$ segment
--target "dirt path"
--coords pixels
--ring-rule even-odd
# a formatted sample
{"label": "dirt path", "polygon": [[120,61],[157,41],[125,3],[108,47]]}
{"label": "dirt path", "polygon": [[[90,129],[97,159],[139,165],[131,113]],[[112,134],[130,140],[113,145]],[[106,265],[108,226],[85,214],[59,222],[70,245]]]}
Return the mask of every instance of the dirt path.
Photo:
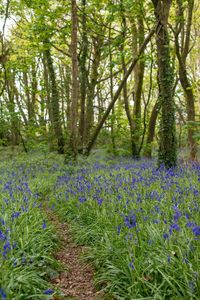
{"label": "dirt path", "polygon": [[59,277],[54,280],[53,284],[61,290],[64,295],[63,298],[54,297],[54,300],[60,299],[95,300],[104,300],[100,293],[95,291],[94,285],[93,281],[94,273],[91,266],[81,261],[80,256],[84,251],[84,247],[80,246],[74,245],[71,235],[70,236],[68,225],[65,223],[60,223],[58,219],[55,215],[48,211],[49,220],[53,223],[57,230],[58,235],[61,242],[61,246],[59,250],[55,255],[56,259],[62,264],[64,271],[60,273]]}

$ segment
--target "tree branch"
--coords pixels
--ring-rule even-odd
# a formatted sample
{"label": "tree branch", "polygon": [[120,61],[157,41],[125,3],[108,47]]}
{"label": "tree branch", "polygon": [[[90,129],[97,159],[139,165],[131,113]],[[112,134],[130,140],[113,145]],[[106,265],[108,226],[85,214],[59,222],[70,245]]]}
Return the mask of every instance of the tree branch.
{"label": "tree branch", "polygon": [[149,33],[148,35],[141,46],[138,52],[138,55],[133,59],[131,64],[124,76],[113,98],[113,99],[109,105],[102,118],[98,124],[85,150],[85,155],[89,155],[90,152],[94,144],[103,125],[109,115],[109,114],[118,98],[123,88],[123,87],[127,80],[129,76],[133,70],[141,55],[144,51],[147,45],[156,31],[156,27],[154,27]]}

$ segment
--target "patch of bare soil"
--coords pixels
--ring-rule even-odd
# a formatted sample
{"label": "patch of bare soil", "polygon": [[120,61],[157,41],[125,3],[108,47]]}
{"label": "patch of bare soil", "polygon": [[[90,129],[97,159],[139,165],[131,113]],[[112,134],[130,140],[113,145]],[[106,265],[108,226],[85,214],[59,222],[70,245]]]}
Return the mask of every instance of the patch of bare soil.
{"label": "patch of bare soil", "polygon": [[[59,251],[55,254],[55,258],[62,264],[63,270],[59,275],[59,277],[53,280],[53,284],[62,291],[63,295],[63,299],[92,300],[97,300],[104,299],[103,295],[96,291],[93,283],[94,271],[89,264],[85,263],[81,260],[81,254],[83,254],[86,249],[82,246],[78,246],[73,243],[72,238],[69,232],[69,228],[67,223],[61,223],[55,215],[48,211],[48,216],[50,220],[56,228],[61,244]],[[62,299],[55,297],[54,300]]]}

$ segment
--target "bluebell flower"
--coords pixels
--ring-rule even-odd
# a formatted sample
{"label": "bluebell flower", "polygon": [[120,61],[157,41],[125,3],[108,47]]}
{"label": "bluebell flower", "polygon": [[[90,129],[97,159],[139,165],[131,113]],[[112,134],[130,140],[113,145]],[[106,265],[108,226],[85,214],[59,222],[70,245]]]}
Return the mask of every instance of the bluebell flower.
{"label": "bluebell flower", "polygon": [[101,205],[103,201],[103,200],[104,199],[101,198],[97,199],[98,205],[101,206]]}
{"label": "bluebell flower", "polygon": [[163,236],[164,239],[166,239],[170,236],[166,233],[164,233]]}
{"label": "bluebell flower", "polygon": [[121,225],[119,225],[117,226],[117,230],[118,236],[120,234],[121,230]]}
{"label": "bluebell flower", "polygon": [[0,299],[5,300],[6,300],[7,297],[5,292],[1,287],[0,290],[0,295],[2,298]]}
{"label": "bluebell flower", "polygon": [[182,213],[178,210],[176,210],[174,216],[174,221],[177,222],[178,220],[182,215]]}
{"label": "bluebell flower", "polygon": [[19,212],[15,212],[11,215],[12,219],[18,218],[19,217],[21,213]]}
{"label": "bluebell flower", "polygon": [[10,250],[11,252],[11,246],[9,241],[8,241],[4,244],[3,249],[3,255],[5,259],[7,254]]}
{"label": "bluebell flower", "polygon": [[6,239],[6,235],[0,230],[0,240],[5,240]]}
{"label": "bluebell flower", "polygon": [[192,230],[195,236],[200,236],[200,226],[195,226]]}
{"label": "bluebell flower", "polygon": [[27,261],[25,256],[23,256],[21,262],[23,263],[21,264],[26,264]]}
{"label": "bluebell flower", "polygon": [[46,289],[48,290],[45,290],[43,294],[48,295],[50,295],[54,293],[54,290],[50,289]]}
{"label": "bluebell flower", "polygon": [[180,231],[180,228],[178,224],[175,223],[171,225],[169,231],[171,235],[173,231]]}
{"label": "bluebell flower", "polygon": [[195,225],[195,223],[193,222],[188,222],[187,221],[186,226],[190,228],[190,227],[194,227]]}
{"label": "bluebell flower", "polygon": [[47,225],[46,227],[46,222],[45,219],[42,225],[42,229],[46,229]]}
{"label": "bluebell flower", "polygon": [[199,191],[196,189],[194,189],[193,192],[194,196],[198,196],[199,195]]}
{"label": "bluebell flower", "polygon": [[182,259],[183,263],[184,263],[188,264],[189,262],[190,261],[186,258],[184,258]]}
{"label": "bluebell flower", "polygon": [[16,267],[17,265],[17,261],[15,259],[13,262],[13,266]]}
{"label": "bluebell flower", "polygon": [[193,281],[190,281],[188,284],[188,286],[192,293],[195,293],[195,285]]}
{"label": "bluebell flower", "polygon": [[16,240],[12,245],[12,248],[15,249],[16,249],[17,245],[17,244]]}
{"label": "bluebell flower", "polygon": [[190,217],[189,213],[185,213],[185,216],[188,221],[190,218]]}
{"label": "bluebell flower", "polygon": [[0,221],[3,226],[5,226],[5,222],[3,218],[0,218]]}
{"label": "bluebell flower", "polygon": [[79,202],[83,203],[86,202],[86,198],[84,197],[79,197],[78,200],[79,198]]}
{"label": "bluebell flower", "polygon": [[129,261],[129,266],[133,271],[135,268],[134,263],[134,259],[133,257],[130,263]]}
{"label": "bluebell flower", "polygon": [[125,216],[124,220],[125,226],[129,228],[129,229],[132,228],[136,227],[136,216],[137,215],[133,214],[129,216]]}

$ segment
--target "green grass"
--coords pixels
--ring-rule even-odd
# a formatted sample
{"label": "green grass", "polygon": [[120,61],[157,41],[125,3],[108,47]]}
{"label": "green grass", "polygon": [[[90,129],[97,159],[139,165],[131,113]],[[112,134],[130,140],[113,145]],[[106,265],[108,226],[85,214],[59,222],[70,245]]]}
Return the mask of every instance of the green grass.
{"label": "green grass", "polygon": [[[58,264],[53,258],[52,253],[56,250],[57,240],[55,230],[48,220],[41,204],[48,190],[47,186],[42,188],[41,183],[36,184],[37,171],[40,159],[36,159],[32,160],[23,155],[16,160],[0,161],[0,168],[1,177],[0,184],[0,203],[1,207],[0,214],[0,247],[1,251],[0,258],[0,288],[6,293],[7,299],[18,300],[37,299],[50,299],[50,295],[44,295],[45,290],[47,290],[50,285],[48,281],[58,268]],[[45,178],[45,172],[40,172],[40,176]]]}

